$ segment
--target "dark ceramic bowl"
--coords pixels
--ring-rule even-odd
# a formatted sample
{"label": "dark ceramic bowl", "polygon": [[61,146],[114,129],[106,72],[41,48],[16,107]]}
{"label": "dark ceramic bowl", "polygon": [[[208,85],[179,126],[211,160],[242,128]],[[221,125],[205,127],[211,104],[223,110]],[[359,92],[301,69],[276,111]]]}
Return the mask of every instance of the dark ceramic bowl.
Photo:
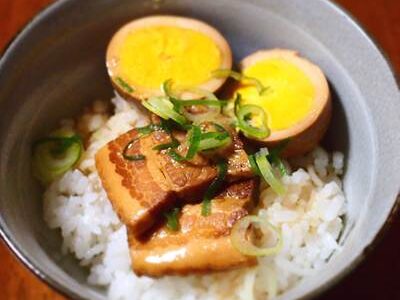
{"label": "dark ceramic bowl", "polygon": [[400,95],[393,73],[388,62],[377,47],[353,19],[331,2],[320,0],[307,1],[298,0],[166,0],[161,2],[125,0],[59,0],[36,17],[7,49],[0,62],[0,219],[1,235],[19,258],[37,275],[51,285],[72,298],[93,299],[105,299],[104,292],[88,285],[85,280],[86,273],[73,258],[60,255],[60,235],[48,229],[43,222],[41,192],[31,175],[30,166],[31,142],[55,126],[60,118],[77,114],[83,106],[93,99],[111,96],[112,90],[107,78],[104,61],[106,46],[112,35],[122,24],[134,18],[157,13],[183,15],[201,19],[217,27],[227,38],[233,48],[236,61],[257,49],[279,47],[296,49],[303,55],[320,65],[329,79],[334,98],[334,118],[325,142],[327,147],[344,151],[346,155],[346,169],[344,184],[349,210],[345,231],[341,241],[343,248],[316,276],[311,276],[281,297],[291,299],[314,296],[339,279],[360,261],[381,231],[394,209],[400,185],[400,137],[397,133],[400,127]]}

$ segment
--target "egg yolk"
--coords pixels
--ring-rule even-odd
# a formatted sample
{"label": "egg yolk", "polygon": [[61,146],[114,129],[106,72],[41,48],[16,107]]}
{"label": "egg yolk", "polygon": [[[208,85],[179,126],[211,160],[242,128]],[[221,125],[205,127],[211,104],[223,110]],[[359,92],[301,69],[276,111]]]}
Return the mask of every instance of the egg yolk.
{"label": "egg yolk", "polygon": [[291,127],[302,120],[308,115],[314,104],[315,88],[306,74],[299,68],[293,64],[283,59],[275,58],[271,58],[257,63],[245,69],[243,73],[247,76],[257,78],[268,90],[261,95],[259,93],[255,86],[247,84],[238,89],[237,93],[241,93],[243,104],[254,104],[263,108],[267,114],[268,120],[268,124],[271,130],[283,130]]}
{"label": "egg yolk", "polygon": [[221,51],[214,41],[206,35],[200,32],[193,30],[184,28],[169,26],[154,26],[132,31],[126,36],[119,49],[118,58],[119,70],[117,74],[130,84],[137,85],[148,88],[158,88],[165,80],[172,79],[176,85],[184,87],[196,86],[209,80],[212,71],[219,68],[222,60],[222,56]]}

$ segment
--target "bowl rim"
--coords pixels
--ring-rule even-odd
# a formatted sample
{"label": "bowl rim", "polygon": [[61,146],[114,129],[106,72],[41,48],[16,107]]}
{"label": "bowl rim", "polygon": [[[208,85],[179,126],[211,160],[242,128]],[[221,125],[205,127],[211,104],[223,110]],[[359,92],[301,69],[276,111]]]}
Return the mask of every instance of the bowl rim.
{"label": "bowl rim", "polygon": [[[384,223],[381,224],[379,229],[373,239],[364,248],[362,252],[335,277],[317,287],[315,290],[308,291],[301,299],[309,299],[321,294],[336,285],[358,267],[365,259],[378,245],[383,239],[385,235],[397,216],[400,215],[400,191],[395,198],[391,209]],[[53,290],[69,298],[87,300],[70,288],[59,283],[49,275],[42,268],[32,261],[24,253],[20,246],[15,243],[11,235],[3,224],[2,218],[0,213],[0,236],[5,243],[4,243],[24,266],[39,279]],[[381,56],[386,63],[398,89],[400,92],[400,74],[397,74],[395,68],[386,52],[376,39],[361,23],[356,17],[340,4],[332,0],[319,0],[336,12],[342,14],[354,27],[358,32],[364,36]],[[50,15],[63,6],[72,0],[58,0],[47,5],[41,9],[22,26],[6,44],[0,54],[0,69],[8,56],[25,36],[44,18]]]}

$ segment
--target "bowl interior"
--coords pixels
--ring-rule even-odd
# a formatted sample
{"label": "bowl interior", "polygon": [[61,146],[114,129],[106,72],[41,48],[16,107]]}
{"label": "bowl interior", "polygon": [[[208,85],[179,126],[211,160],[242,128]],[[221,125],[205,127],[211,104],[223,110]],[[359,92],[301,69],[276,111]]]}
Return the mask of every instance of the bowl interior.
{"label": "bowl interior", "polygon": [[[104,291],[88,285],[85,280],[86,272],[72,257],[61,255],[60,233],[47,228],[42,217],[41,189],[32,178],[30,168],[31,143],[55,127],[61,118],[74,116],[87,104],[96,99],[109,99],[113,94],[105,70],[105,49],[112,34],[122,25],[131,19],[150,14],[173,14],[195,17],[214,25],[226,36],[234,52],[235,61],[260,48],[293,48],[322,67],[329,80],[334,102],[333,121],[324,143],[331,150],[342,150],[346,156],[346,172],[344,178],[344,186],[349,208],[345,232],[342,236],[343,248],[316,277],[307,278],[301,285],[291,290],[283,297],[292,298],[310,295],[339,275],[359,258],[366,246],[369,245],[388,215],[398,190],[400,179],[396,171],[400,161],[394,157],[399,141],[391,141],[388,119],[395,129],[400,125],[395,112],[400,111],[398,90],[388,65],[377,49],[352,21],[333,5],[325,1],[275,0],[265,1],[191,0],[141,1],[123,0],[115,1],[101,0],[95,1],[63,0],[54,5],[33,22],[23,33],[4,56],[0,65],[0,133],[2,142],[0,146],[0,220],[5,236],[24,259],[43,277],[71,296],[78,298],[104,299]],[[376,99],[385,103],[383,108]],[[384,173],[387,180],[381,180]],[[372,68],[375,76],[369,73]]]}

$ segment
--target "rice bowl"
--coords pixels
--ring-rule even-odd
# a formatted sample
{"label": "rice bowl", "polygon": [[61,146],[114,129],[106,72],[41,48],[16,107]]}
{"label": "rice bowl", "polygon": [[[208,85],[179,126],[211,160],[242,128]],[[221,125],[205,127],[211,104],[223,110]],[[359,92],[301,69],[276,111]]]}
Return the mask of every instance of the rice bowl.
{"label": "rice bowl", "polygon": [[[301,48],[303,53],[325,67],[335,92],[333,97],[341,103],[334,105],[335,117],[333,121],[336,135],[329,134],[327,143],[344,152],[346,157],[346,170],[343,182],[347,197],[346,210],[348,217],[341,240],[342,254],[333,256],[330,263],[314,276],[287,292],[288,299],[314,295],[331,284],[332,280],[350,269],[362,256],[362,251],[372,240],[388,215],[393,203],[396,187],[388,177],[380,175],[391,173],[393,182],[397,182],[395,172],[390,171],[396,166],[396,161],[387,162],[396,147],[391,139],[383,139],[382,130],[390,128],[383,119],[395,121],[394,114],[396,110],[392,100],[397,98],[398,91],[386,63],[370,40],[359,33],[360,29],[334,7],[322,1],[306,7],[309,13],[316,9],[324,16],[324,31],[317,24],[316,18],[307,20],[313,25],[303,23],[301,16],[279,8],[290,6],[294,3],[285,2],[278,6],[258,4],[259,12],[246,3],[244,11],[252,11],[252,23],[269,24],[262,33],[270,33],[262,42],[271,45],[284,43],[294,48]],[[85,24],[91,17],[87,14],[84,21],[74,13],[74,0],[67,6],[58,3],[44,13],[12,46],[0,63],[1,73],[0,80],[4,86],[16,87],[11,94],[9,88],[0,90],[2,107],[5,111],[2,122],[4,126],[4,142],[1,147],[2,162],[1,233],[21,259],[32,269],[49,283],[74,298],[105,299],[92,285],[86,284],[83,268],[78,268],[75,262],[60,260],[58,239],[40,223],[39,192],[31,182],[26,151],[32,141],[41,136],[62,117],[73,115],[91,99],[102,97],[109,92],[102,77],[104,70],[96,67],[102,53],[103,43],[109,33],[115,29],[115,18],[110,22],[94,23],[90,26],[79,26],[79,30],[72,30],[68,38],[55,39],[54,44],[62,47],[53,48],[51,56],[47,50],[32,57],[32,65],[24,65],[20,49],[30,53],[26,47],[33,36],[41,41],[44,36],[52,37],[55,32],[46,29],[45,22],[59,14],[71,16],[60,20],[54,30],[64,32],[66,23],[73,22],[66,26]],[[369,60],[381,77],[384,90],[377,86],[371,89],[368,71],[358,78],[354,60],[347,60],[353,54],[363,60]],[[340,33],[341,38],[352,40],[363,46],[365,51],[357,54],[345,45],[338,46],[333,24],[342,24],[345,30]],[[242,42],[246,49],[257,50],[247,44],[241,32],[232,22],[228,22],[231,26],[222,25],[228,37]],[[192,2],[199,15],[209,21],[218,8],[211,3],[212,10]],[[125,20],[129,14],[135,13],[136,9],[125,5],[126,13],[121,10],[112,15]],[[42,89],[45,81],[32,80],[32,84],[21,85],[16,83],[27,76],[34,78],[46,78],[46,89]],[[87,3],[90,12],[97,12],[96,17],[109,18],[92,4]],[[68,105],[65,96],[76,90],[81,90]],[[101,115],[90,125],[95,127],[110,117]],[[286,33],[288,38],[275,38],[270,34],[277,30]],[[260,39],[260,33],[247,22],[245,27]],[[378,108],[372,100],[380,98],[388,105]],[[243,49],[233,49],[236,57],[244,57]],[[16,76],[2,76],[6,74],[14,74],[17,69],[22,70],[20,79]],[[335,154],[333,161],[340,167],[341,156]],[[92,84],[82,85],[82,78],[91,78]],[[290,162],[294,170],[303,162]],[[95,31],[99,39],[95,41],[90,41]],[[69,68],[83,62],[82,68]],[[12,219],[17,214],[22,214],[22,218]],[[329,39],[324,35],[325,31],[329,32]],[[213,22],[224,24],[216,18]],[[43,94],[50,87],[52,92]],[[380,113],[369,115],[372,110]],[[345,48],[348,55],[342,55]],[[227,15],[231,15],[231,11],[226,11]],[[19,151],[25,146],[25,152]],[[94,55],[89,58],[88,52]],[[68,56],[64,50],[70,51]]]}

